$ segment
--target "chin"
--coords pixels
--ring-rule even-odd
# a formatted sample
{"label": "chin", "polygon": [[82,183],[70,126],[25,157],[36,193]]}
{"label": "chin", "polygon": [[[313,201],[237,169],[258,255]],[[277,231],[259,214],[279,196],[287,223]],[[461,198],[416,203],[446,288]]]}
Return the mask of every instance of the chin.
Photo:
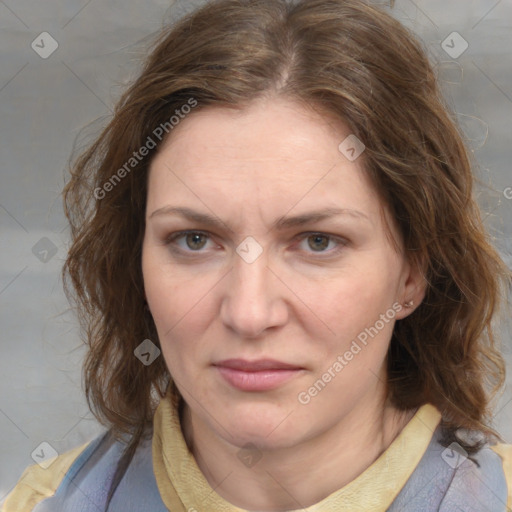
{"label": "chin", "polygon": [[262,449],[282,448],[295,445],[297,440],[308,434],[309,428],[307,418],[301,418],[301,421],[296,421],[296,411],[293,413],[293,407],[284,407],[268,401],[239,403],[223,411],[224,420],[222,423],[226,430],[232,434],[230,442],[242,447],[250,442]]}

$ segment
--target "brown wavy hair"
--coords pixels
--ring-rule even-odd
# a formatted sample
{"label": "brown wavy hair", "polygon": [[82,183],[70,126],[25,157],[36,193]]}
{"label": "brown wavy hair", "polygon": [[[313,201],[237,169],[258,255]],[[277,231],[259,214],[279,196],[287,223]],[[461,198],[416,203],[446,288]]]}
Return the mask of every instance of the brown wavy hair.
{"label": "brown wavy hair", "polygon": [[130,440],[113,486],[113,492],[138,443],[151,423],[156,405],[170,384],[175,398],[180,400],[162,356],[146,367],[134,355],[134,350],[145,338],[159,344],[154,322],[146,305],[141,264],[141,248],[144,235],[148,169],[161,141],[114,183],[113,177],[150,138],[158,128],[193,98],[198,104],[191,114],[207,106],[240,109],[260,96],[276,94],[296,101],[342,121],[365,144],[364,163],[366,172],[396,221],[408,259],[422,268],[428,285],[424,301],[410,316],[396,323],[388,354],[389,398],[401,409],[414,409],[429,401],[441,411],[445,428],[452,432],[461,427],[497,436],[490,426],[492,398],[503,384],[505,366],[496,344],[492,321],[510,283],[510,273],[487,238],[473,194],[471,163],[462,137],[440,93],[436,77],[422,46],[408,30],[383,10],[360,0],[214,0],[167,27],[153,45],[139,76],[119,100],[110,122],[93,144],[74,161],[64,193],[65,211],[71,225],[72,243],[63,272],[67,292],[78,312],[89,348],[84,365],[85,394],[92,412],[119,440],[127,433]]}

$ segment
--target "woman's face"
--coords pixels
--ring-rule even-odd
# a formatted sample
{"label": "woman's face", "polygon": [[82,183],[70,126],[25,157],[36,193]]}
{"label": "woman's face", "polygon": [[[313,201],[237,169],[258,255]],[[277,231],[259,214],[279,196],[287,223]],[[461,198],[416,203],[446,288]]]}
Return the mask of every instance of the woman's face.
{"label": "woman's face", "polygon": [[152,163],[149,176],[146,226],[142,261],[146,295],[157,329],[164,359],[190,410],[193,419],[230,443],[241,446],[249,442],[266,448],[292,446],[320,434],[356,412],[362,419],[371,408],[383,405],[386,354],[395,321],[410,313],[401,304],[412,299],[418,302],[418,277],[394,247],[385,228],[381,201],[362,171],[362,157],[353,160],[349,145],[338,148],[351,132],[289,100],[275,99],[257,101],[242,113],[217,107],[198,111],[180,122]]}

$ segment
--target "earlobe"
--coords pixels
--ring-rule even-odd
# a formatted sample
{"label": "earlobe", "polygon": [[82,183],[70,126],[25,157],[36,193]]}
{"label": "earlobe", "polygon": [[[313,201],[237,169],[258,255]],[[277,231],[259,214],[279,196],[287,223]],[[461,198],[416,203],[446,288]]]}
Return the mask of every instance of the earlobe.
{"label": "earlobe", "polygon": [[401,312],[397,315],[397,319],[402,319],[410,315],[413,311],[419,307],[424,298],[426,293],[427,281],[424,275],[423,269],[420,265],[411,263],[409,266],[409,272],[406,279],[402,293],[402,301],[400,302],[402,306]]}

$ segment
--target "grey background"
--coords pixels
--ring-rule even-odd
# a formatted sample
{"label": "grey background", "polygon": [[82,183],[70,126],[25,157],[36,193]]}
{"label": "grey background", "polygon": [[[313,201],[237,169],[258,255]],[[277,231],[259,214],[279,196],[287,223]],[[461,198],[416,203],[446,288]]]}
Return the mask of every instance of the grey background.
{"label": "grey background", "polygon": [[[166,23],[190,9],[194,2],[115,0],[0,0],[0,155],[0,324],[1,328],[0,389],[0,504],[27,466],[34,463],[31,454],[43,442],[48,442],[59,454],[91,439],[102,430],[88,411],[81,387],[81,366],[84,350],[79,338],[76,319],[68,309],[59,274],[66,254],[68,233],[59,196],[75,138],[83,127],[100,118],[92,128],[96,130],[109,114],[124,85],[135,76],[149,37]],[[504,190],[512,185],[510,162],[512,158],[512,4],[510,0],[398,0],[392,13],[421,37],[436,65],[445,96],[456,113],[475,157],[475,172],[485,185],[477,191],[487,224],[508,264],[512,265],[512,200],[505,199]],[[498,404],[495,424],[508,442],[512,442],[512,378],[508,376],[506,389]],[[59,43],[56,51],[44,60],[30,45],[43,32],[47,32]],[[455,30],[470,45],[463,54],[453,59],[440,45]],[[510,329],[504,325],[504,342],[509,371],[512,366]]]}

